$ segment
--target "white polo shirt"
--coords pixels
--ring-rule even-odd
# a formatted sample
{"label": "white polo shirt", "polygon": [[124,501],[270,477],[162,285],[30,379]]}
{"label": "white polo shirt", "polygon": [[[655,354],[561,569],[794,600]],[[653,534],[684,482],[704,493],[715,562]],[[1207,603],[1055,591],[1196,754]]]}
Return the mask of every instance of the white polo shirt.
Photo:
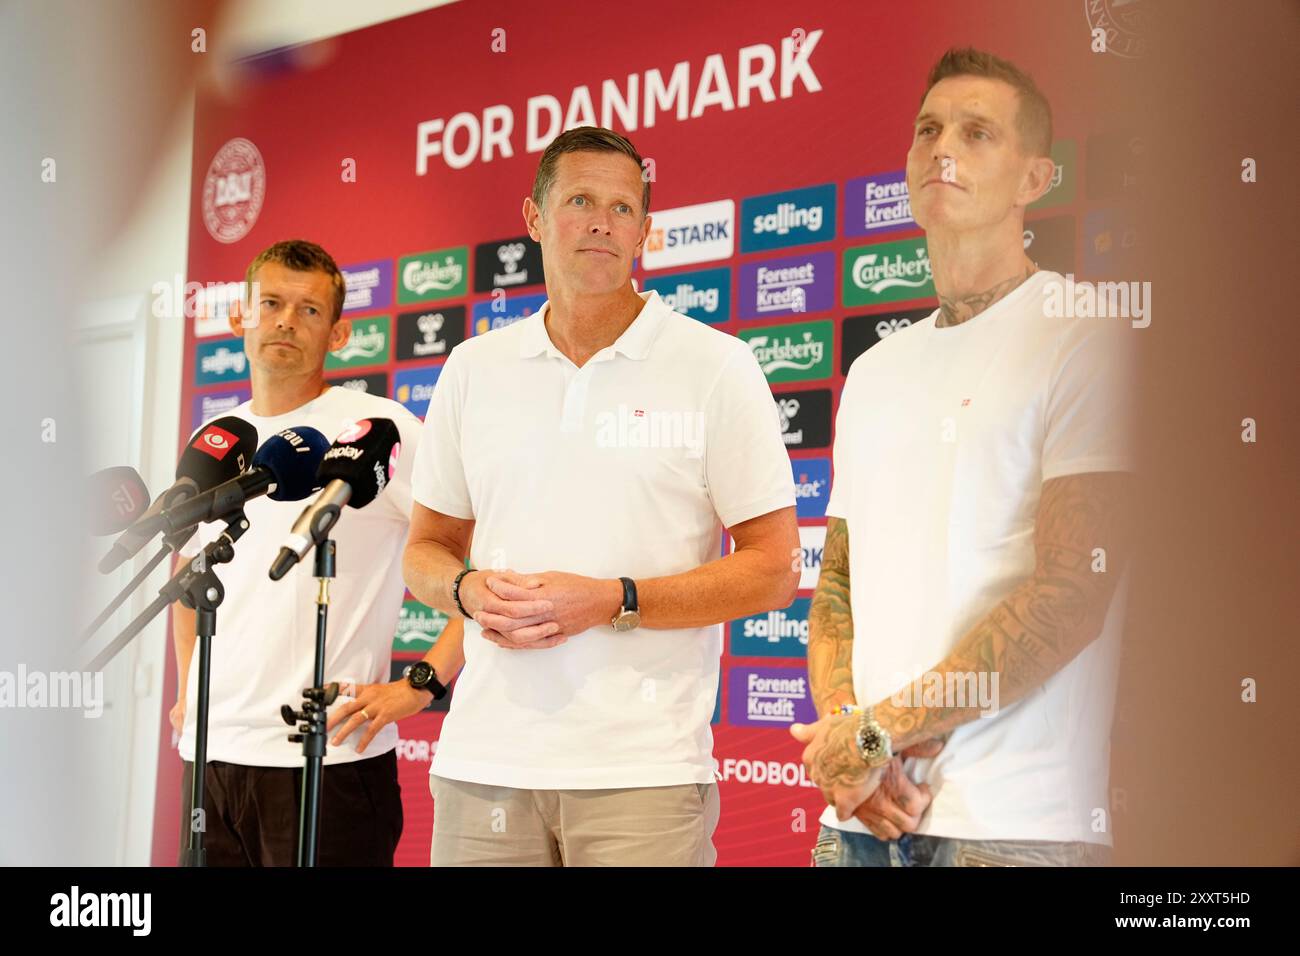
{"label": "white polo shirt", "polygon": [[[834,450],[835,475],[826,514],[848,521],[855,697],[863,705],[889,697],[939,663],[971,628],[1035,570],[1034,523],[1043,482],[1078,473],[1133,470],[1131,432],[1132,330],[1127,320],[1046,316],[1044,289],[1060,275],[1040,271],[982,314],[954,327],[936,328],[938,312],[886,338],[853,362],[841,397]],[[937,758],[905,762],[912,780],[930,783],[934,797],[918,833],[977,840],[1111,841],[1107,792],[1109,740],[1125,588],[1121,582],[1099,638],[1027,697],[957,728]],[[821,822],[841,829],[869,832],[855,819],[840,823],[829,807]]]}
{"label": "white polo shirt", "polygon": [[[315,643],[317,579],[313,577],[315,550],[279,581],[271,581],[267,572],[297,517],[314,496],[295,502],[281,502],[265,496],[249,501],[244,509],[251,526],[235,544],[235,560],[216,569],[227,594],[217,613],[217,633],[212,643],[208,759],[253,766],[302,767],[302,745],[287,741],[292,729],[279,717],[282,704],[302,705],[302,690],[312,683]],[[256,426],[259,445],[284,427],[314,427],[332,442],[348,424],[363,418],[389,417],[398,425],[402,446],[395,475],[383,492],[363,509],[346,507],[330,535],[337,543],[336,577],[331,581],[327,629],[325,681],[355,684],[389,682],[392,643],[405,590],[401,568],[411,509],[410,478],[422,427],[417,417],[390,399],[336,386],[295,410],[273,417],[253,415],[248,401],[230,412]],[[382,755],[397,746],[397,724],[385,726],[361,755],[355,749],[365,726],[336,746],[327,743],[326,765]],[[197,644],[188,674],[186,717],[178,749],[185,760],[194,759],[198,667]],[[189,558],[218,537],[225,523],[204,523],[179,553]],[[341,694],[334,707],[354,699]]]}
{"label": "white polo shirt", "polygon": [[[644,579],[685,572],[719,558],[721,529],[795,504],[792,476],[768,384],[746,343],[672,310],[650,291],[638,316],[617,340],[579,368],[554,347],[544,325],[549,305],[516,324],[472,338],[453,349],[433,394],[412,480],[414,499],[434,511],[475,522],[470,560],[475,568],[508,568],[522,573],[560,571],[595,577]],[[711,719],[717,692],[723,625],[667,630],[644,628],[621,634],[604,625],[543,650],[506,650],[482,638],[478,624],[465,621],[465,663],[430,771],[458,780],[528,789],[625,788],[713,782]]]}

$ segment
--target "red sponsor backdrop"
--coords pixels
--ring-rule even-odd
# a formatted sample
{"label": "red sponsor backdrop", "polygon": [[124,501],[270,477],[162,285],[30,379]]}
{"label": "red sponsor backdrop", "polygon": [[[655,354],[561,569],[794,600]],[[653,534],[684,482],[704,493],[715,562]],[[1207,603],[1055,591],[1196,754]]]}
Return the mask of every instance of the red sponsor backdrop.
{"label": "red sponsor backdrop", "polygon": [[[607,80],[626,92],[629,74],[636,75],[642,99],[648,70],[669,79],[676,64],[687,63],[687,117],[659,108],[650,126],[639,109],[635,128],[612,118],[656,168],[651,211],[729,198],[740,207],[746,197],[828,183],[835,184],[839,221],[832,241],[743,255],[738,238],[732,256],[666,271],[730,267],[732,312],[721,328],[731,332],[796,320],[832,318],[835,330],[830,374],[822,379],[774,384],[775,394],[829,387],[835,412],[843,379],[841,321],[847,316],[932,307],[933,299],[844,308],[840,288],[841,251],[874,240],[844,236],[843,207],[846,181],[902,168],[927,70],[949,45],[973,45],[1013,59],[1036,76],[1054,105],[1056,138],[1082,144],[1089,128],[1081,97],[1093,70],[1123,68],[1118,57],[1093,54],[1083,2],[782,3],[709,4],[680,0],[631,7],[466,1],[248,62],[230,87],[200,91],[196,108],[188,280],[205,283],[239,280],[253,255],[275,241],[299,236],[321,243],[341,265],[387,259],[395,274],[402,255],[467,245],[472,271],[475,245],[522,235],[521,204],[531,185],[539,153],[527,151],[528,99],[549,93],[566,113],[578,86],[590,90],[596,123],[602,122],[602,84]],[[721,720],[713,727],[724,813],[715,840],[721,865],[807,865],[823,800],[806,782],[752,783],[755,764],[798,765],[800,749],[783,726],[733,726],[728,717],[727,672],[739,666],[804,668],[803,658],[735,657],[723,658]],[[836,261],[834,307],[807,316],[738,320],[740,267],[746,262],[830,249]],[[426,863],[433,816],[419,741],[436,741],[443,714],[423,714],[402,723],[401,777],[406,817],[399,864]],[[508,110],[512,155],[476,156],[460,169],[434,154],[417,174],[418,124],[467,112],[482,125],[485,113],[499,128]],[[205,221],[205,190],[215,198],[208,169],[225,143],[247,139],[261,156],[263,176],[242,181],[247,190],[235,213],[259,206],[249,229]],[[154,863],[169,866],[177,857],[180,766],[164,711],[154,848]],[[771,49],[773,100],[753,91],[746,106],[708,105],[721,81],[702,79],[720,66],[733,99],[739,96],[742,49]],[[222,336],[201,336],[187,319],[181,441],[193,427],[196,396],[230,391],[233,386],[196,384],[196,348]],[[1048,214],[1072,214],[1065,231],[1083,242],[1083,196],[1072,189]],[[444,361],[398,361],[391,346],[380,362],[346,374],[386,372],[390,396],[395,373]],[[465,294],[444,302],[469,308],[490,296],[475,292],[472,273]],[[464,117],[450,150],[465,150],[472,126]],[[806,63],[804,71],[786,70],[791,87],[782,90],[782,60]],[[792,457],[827,457],[829,447],[791,449]],[[372,312],[392,316],[390,336],[397,336],[395,304]],[[920,235],[915,227],[881,237],[890,240]],[[766,53],[747,53],[752,69],[761,68]],[[166,702],[174,700],[174,675],[169,667]]]}

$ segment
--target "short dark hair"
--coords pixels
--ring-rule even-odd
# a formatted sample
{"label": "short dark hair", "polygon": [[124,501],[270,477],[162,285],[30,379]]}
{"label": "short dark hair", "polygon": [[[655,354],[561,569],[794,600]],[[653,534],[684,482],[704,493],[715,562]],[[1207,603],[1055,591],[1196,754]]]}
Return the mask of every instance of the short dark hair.
{"label": "short dark hair", "polygon": [[[610,129],[586,125],[563,132],[550,143],[542,154],[536,173],[532,191],[533,202],[540,208],[556,176],[559,157],[566,153],[585,151],[622,153],[635,162],[639,170],[643,168],[643,160],[633,144],[625,137]],[[650,201],[650,181],[642,174],[642,217],[648,214]]]}
{"label": "short dark hair", "polygon": [[1016,121],[1023,145],[1030,154],[1038,156],[1050,156],[1053,139],[1052,119],[1050,105],[1029,74],[1008,61],[986,52],[971,48],[952,48],[945,52],[931,70],[921,99],[922,105],[930,91],[938,82],[949,77],[967,75],[991,78],[1001,80],[1013,86],[1019,95],[1019,106]]}
{"label": "short dark hair", "polygon": [[295,239],[277,242],[264,250],[255,257],[246,270],[245,282],[251,293],[255,273],[262,265],[272,262],[296,271],[321,271],[330,277],[335,294],[332,322],[337,322],[341,316],[346,294],[345,280],[334,259],[320,245],[304,240]]}

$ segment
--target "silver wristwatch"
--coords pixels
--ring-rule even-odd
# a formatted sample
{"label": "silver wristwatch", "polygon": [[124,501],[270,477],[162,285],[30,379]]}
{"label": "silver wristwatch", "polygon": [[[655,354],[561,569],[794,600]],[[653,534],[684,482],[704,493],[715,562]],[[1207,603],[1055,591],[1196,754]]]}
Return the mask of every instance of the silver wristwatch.
{"label": "silver wristwatch", "polygon": [[889,733],[875,720],[871,708],[867,707],[862,710],[859,720],[857,735],[857,742],[860,754],[869,767],[874,768],[887,764],[893,755]]}

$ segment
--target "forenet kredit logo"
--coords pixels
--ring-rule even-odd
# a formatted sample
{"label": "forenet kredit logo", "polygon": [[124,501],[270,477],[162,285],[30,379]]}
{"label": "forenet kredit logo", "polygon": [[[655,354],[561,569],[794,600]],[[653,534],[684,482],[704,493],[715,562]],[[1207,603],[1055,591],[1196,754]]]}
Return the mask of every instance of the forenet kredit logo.
{"label": "forenet kredit logo", "polygon": [[212,159],[205,176],[202,194],[202,216],[207,231],[218,242],[229,244],[242,239],[251,229],[257,220],[265,199],[266,181],[265,164],[257,147],[247,139],[235,138],[225,143]]}

